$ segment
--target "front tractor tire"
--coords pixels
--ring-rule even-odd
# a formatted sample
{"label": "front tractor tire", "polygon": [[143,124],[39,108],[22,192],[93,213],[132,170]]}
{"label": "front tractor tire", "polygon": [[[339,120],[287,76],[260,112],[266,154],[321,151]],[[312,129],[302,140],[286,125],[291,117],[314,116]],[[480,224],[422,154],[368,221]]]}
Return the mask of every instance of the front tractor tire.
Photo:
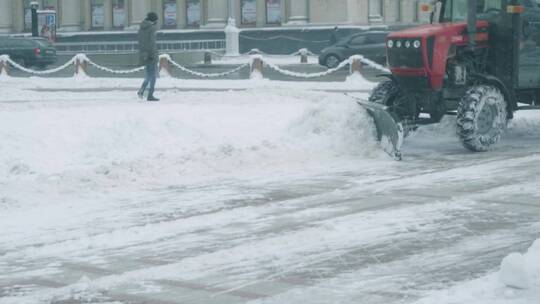
{"label": "front tractor tire", "polygon": [[385,80],[378,83],[372,91],[368,101],[390,106],[389,101],[393,99],[398,93],[399,89],[395,82],[391,80]]}
{"label": "front tractor tire", "polygon": [[458,107],[457,114],[457,134],[465,148],[475,152],[482,152],[487,151],[495,144],[499,141],[507,126],[507,102],[499,89],[493,86],[487,85],[477,85],[470,88],[462,98]]}

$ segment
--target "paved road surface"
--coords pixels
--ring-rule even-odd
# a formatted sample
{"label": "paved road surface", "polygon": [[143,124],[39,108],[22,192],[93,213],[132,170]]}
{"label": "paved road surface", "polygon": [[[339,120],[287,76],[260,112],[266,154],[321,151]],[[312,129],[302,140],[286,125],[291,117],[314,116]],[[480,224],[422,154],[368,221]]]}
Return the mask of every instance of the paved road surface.
{"label": "paved road surface", "polygon": [[[349,170],[318,170],[286,177],[270,176],[266,179],[232,178],[209,182],[137,189],[130,192],[84,195],[79,203],[96,204],[81,211],[69,210],[79,216],[77,221],[52,224],[36,234],[10,243],[8,234],[0,244],[0,303],[89,303],[354,303],[412,303],[430,291],[482,276],[496,269],[502,258],[511,252],[525,250],[540,234],[540,200],[537,188],[540,183],[540,133],[530,133],[523,121],[509,130],[506,140],[495,151],[474,155],[461,148],[455,139],[440,129],[423,128],[405,143],[403,162],[380,160],[351,165]],[[77,193],[60,193],[65,204]],[[66,212],[60,204],[51,208],[51,213]]]}

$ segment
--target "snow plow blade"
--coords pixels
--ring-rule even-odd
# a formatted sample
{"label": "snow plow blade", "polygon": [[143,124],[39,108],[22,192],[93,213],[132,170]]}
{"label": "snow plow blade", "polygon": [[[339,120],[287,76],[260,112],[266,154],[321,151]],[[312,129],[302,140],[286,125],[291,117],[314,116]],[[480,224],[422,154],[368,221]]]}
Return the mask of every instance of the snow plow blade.
{"label": "snow plow blade", "polygon": [[372,117],[376,127],[377,137],[383,150],[395,159],[398,160],[402,159],[401,151],[404,135],[404,129],[402,124],[388,111],[388,107],[384,105],[357,98],[355,98],[358,104],[365,108]]}

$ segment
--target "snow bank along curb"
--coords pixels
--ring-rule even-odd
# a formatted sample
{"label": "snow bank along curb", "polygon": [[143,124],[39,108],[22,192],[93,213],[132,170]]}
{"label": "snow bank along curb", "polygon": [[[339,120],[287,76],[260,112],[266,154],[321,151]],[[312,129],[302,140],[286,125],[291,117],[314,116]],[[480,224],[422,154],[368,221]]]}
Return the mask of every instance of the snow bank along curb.
{"label": "snow bank along curb", "polygon": [[499,271],[478,279],[459,284],[447,290],[437,291],[415,302],[415,304],[441,304],[460,303],[483,304],[508,304],[513,303],[528,304],[539,303],[540,295],[540,239],[537,239],[530,247],[525,254],[515,252],[508,255],[502,260]]}

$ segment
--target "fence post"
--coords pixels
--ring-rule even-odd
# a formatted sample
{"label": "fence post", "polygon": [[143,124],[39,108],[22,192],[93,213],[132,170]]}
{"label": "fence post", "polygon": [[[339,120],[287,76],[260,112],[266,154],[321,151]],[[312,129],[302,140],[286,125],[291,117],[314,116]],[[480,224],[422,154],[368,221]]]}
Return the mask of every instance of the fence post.
{"label": "fence post", "polygon": [[7,56],[0,56],[0,76],[9,76],[9,64],[7,60],[8,59]]}
{"label": "fence post", "polygon": [[259,49],[255,48],[253,49],[252,49],[247,53],[250,55],[260,55],[261,53],[261,51]]}
{"label": "fence post", "polygon": [[165,55],[161,55],[159,58],[159,73],[160,77],[171,77],[171,69],[169,59],[170,59],[170,55],[166,54]]}
{"label": "fence post", "polygon": [[355,73],[361,74],[362,66],[361,56],[353,56],[349,59],[351,60],[350,65],[350,75],[352,75],[357,74]]}
{"label": "fence post", "polygon": [[251,70],[250,79],[262,79],[263,77],[263,60],[261,55],[255,55],[251,56]]}
{"label": "fence post", "polygon": [[308,50],[305,48],[299,50],[299,53],[301,57],[301,63],[308,63]]}
{"label": "fence post", "polygon": [[234,18],[230,18],[229,17],[227,26],[225,27],[226,45],[226,51],[225,56],[238,56],[240,55],[239,50],[239,35],[240,31],[239,30],[236,26],[236,22]]}
{"label": "fence post", "polygon": [[75,61],[75,72],[74,76],[77,77],[83,77],[87,76],[87,68],[88,66],[85,55],[82,55],[80,54],[76,56]]}

